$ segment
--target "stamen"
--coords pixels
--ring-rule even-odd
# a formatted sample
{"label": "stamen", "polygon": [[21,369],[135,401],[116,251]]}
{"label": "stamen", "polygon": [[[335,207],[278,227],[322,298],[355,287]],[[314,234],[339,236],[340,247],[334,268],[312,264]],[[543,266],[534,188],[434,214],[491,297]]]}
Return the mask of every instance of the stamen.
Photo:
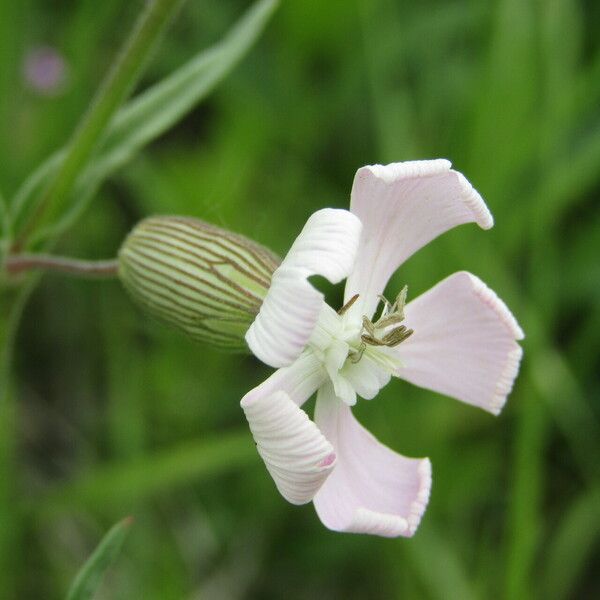
{"label": "stamen", "polygon": [[343,315],[350,309],[359,297],[359,294],[355,294],[347,303],[338,310],[338,315],[342,316]]}
{"label": "stamen", "polygon": [[402,325],[385,335],[382,340],[386,346],[390,347],[394,347],[398,345],[404,341],[414,333],[414,330],[408,328]]}
{"label": "stamen", "polygon": [[[413,334],[413,330],[408,328],[404,325],[400,325],[405,318],[404,311],[408,287],[404,286],[392,304],[382,295],[378,295],[383,305],[379,318],[374,322],[366,316],[362,316],[362,327],[360,333],[360,343],[358,348],[349,349],[348,360],[353,363],[358,363],[361,359],[368,346],[382,347],[380,346],[395,347],[406,340]],[[357,300],[360,295],[356,294],[337,312],[340,316],[345,314]]]}
{"label": "stamen", "polygon": [[391,312],[393,312],[393,308],[390,302],[381,294],[379,294],[378,297],[382,303],[383,304],[382,311],[380,318],[380,319],[384,317],[390,313]]}
{"label": "stamen", "polygon": [[350,350],[349,354],[348,356],[350,361],[355,364],[359,362],[361,359],[366,349],[366,343],[362,342],[359,347],[358,350]]}
{"label": "stamen", "polygon": [[380,316],[378,320],[373,322],[365,316],[363,316],[363,326],[361,334],[361,345],[356,353],[358,356],[354,362],[358,362],[364,351],[363,345],[395,347],[412,335],[413,331],[402,324],[392,329],[380,337],[378,332],[392,326],[400,324],[405,319],[404,310],[407,294],[407,286],[404,286],[392,305],[383,295],[379,296],[383,304],[383,308]]}

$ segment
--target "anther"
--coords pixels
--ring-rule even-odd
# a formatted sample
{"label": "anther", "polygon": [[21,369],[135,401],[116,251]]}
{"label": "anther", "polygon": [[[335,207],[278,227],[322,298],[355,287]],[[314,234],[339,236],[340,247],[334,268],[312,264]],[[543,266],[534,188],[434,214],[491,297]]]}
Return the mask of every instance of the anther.
{"label": "anther", "polygon": [[343,315],[350,309],[359,297],[359,294],[355,294],[347,303],[338,310],[338,315],[342,316]]}
{"label": "anther", "polygon": [[373,322],[365,316],[363,316],[363,325],[361,335],[362,344],[366,344],[374,346],[380,346],[395,347],[412,335],[413,331],[402,324],[392,329],[379,338],[378,331],[384,330],[390,326],[397,325],[405,319],[404,310],[407,294],[407,286],[404,286],[392,305],[383,295],[379,296],[383,304],[383,308],[380,316],[378,320]]}

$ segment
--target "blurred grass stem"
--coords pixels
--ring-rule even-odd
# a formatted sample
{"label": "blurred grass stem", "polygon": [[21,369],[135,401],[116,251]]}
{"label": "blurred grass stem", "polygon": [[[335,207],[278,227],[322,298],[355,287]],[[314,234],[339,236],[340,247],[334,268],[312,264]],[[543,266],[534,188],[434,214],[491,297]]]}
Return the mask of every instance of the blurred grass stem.
{"label": "blurred grass stem", "polygon": [[[74,133],[59,170],[18,233],[12,246],[14,250],[24,247],[28,237],[44,219],[59,214],[63,210],[79,174],[88,162],[100,138],[113,117],[134,86],[163,31],[185,0],[150,0],[145,6],[120,54]],[[12,550],[16,544],[17,526],[13,512],[16,474],[14,470],[14,400],[11,393],[11,366],[15,335],[22,312],[28,298],[39,280],[37,273],[18,289],[13,288],[0,278],[0,471],[3,475],[0,485],[0,514],[4,515],[0,523],[0,572],[7,574],[3,591],[10,593],[11,583],[10,574],[15,572],[16,554]],[[4,230],[8,224],[5,217],[2,222]]]}
{"label": "blurred grass stem", "polygon": [[45,216],[54,216],[61,213],[79,174],[88,161],[106,127],[132,89],[163,31],[185,0],[150,0],[146,5],[116,61],[97,93],[96,97],[74,133],[65,157],[58,172],[27,220],[15,243],[14,249],[22,248],[28,237]]}
{"label": "blurred grass stem", "polygon": [[16,333],[26,296],[18,293],[15,288],[9,288],[0,292],[0,471],[3,475],[0,479],[0,541],[0,569],[3,591],[10,596],[14,586],[14,576],[18,560],[15,553],[11,552],[17,538],[19,527],[19,516],[14,509],[16,492],[15,443],[16,410],[11,373],[12,355]]}
{"label": "blurred grass stem", "polygon": [[7,206],[5,199],[0,191],[0,234],[4,239],[8,239],[9,227],[9,218]]}
{"label": "blurred grass stem", "polygon": [[22,254],[9,256],[5,261],[4,265],[8,273],[15,274],[31,270],[39,270],[63,273],[85,278],[112,278],[117,276],[118,268],[118,261],[115,259],[111,260],[89,261],[51,255],[45,254]]}

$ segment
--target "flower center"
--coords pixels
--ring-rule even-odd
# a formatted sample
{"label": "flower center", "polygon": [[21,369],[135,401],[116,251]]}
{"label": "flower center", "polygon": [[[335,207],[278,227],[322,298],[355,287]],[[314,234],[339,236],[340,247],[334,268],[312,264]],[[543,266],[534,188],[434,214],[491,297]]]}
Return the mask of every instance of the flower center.
{"label": "flower center", "polygon": [[[360,343],[357,350],[350,350],[349,359],[354,363],[359,362],[368,346],[378,346],[395,347],[404,341],[413,334],[413,330],[399,324],[405,319],[404,310],[407,293],[407,287],[405,285],[392,304],[383,295],[379,296],[383,304],[383,308],[380,317],[374,322],[363,314],[362,321],[362,328],[360,332]],[[359,295],[355,294],[338,312],[340,316],[344,315],[358,299]]]}
{"label": "flower center", "polygon": [[392,304],[380,295],[383,306],[380,316],[375,320],[369,319],[366,315],[360,316],[359,307],[355,305],[358,295],[353,296],[336,314],[329,306],[325,306],[310,342],[310,347],[322,363],[327,372],[335,391],[336,396],[348,404],[355,404],[357,395],[369,399],[373,397],[388,383],[391,376],[401,365],[399,360],[385,349],[397,346],[408,338],[414,331],[402,324],[407,291],[405,286]]}

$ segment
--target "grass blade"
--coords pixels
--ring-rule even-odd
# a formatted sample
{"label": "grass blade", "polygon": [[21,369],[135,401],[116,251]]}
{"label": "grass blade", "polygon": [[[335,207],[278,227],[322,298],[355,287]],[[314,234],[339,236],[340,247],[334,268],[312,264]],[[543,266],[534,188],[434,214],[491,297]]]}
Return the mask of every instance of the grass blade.
{"label": "grass blade", "polygon": [[165,489],[190,482],[196,483],[212,476],[255,463],[257,456],[247,430],[226,434],[222,434],[217,438],[186,443],[153,455],[149,455],[123,463],[98,467],[79,479],[56,488],[32,506],[33,510],[38,510],[47,514],[75,507],[95,507],[117,505],[134,502]]}
{"label": "grass blade", "polygon": [[100,155],[82,179],[104,177],[120,166],[142,147],[171,127],[188,112],[216,86],[247,52],[259,36],[278,4],[277,0],[262,0],[251,7],[220,43],[198,55],[170,76],[128,104],[117,114],[103,143]]}
{"label": "grass blade", "polygon": [[[3,240],[8,238],[9,232],[9,216],[7,206],[4,197],[0,191],[0,236]],[[0,258],[2,255],[2,250],[0,246]]]}
{"label": "grass blade", "polygon": [[534,598],[534,585],[531,575],[543,527],[542,502],[545,474],[543,466],[544,451],[547,443],[549,423],[545,408],[528,384],[521,398],[514,443],[513,476],[510,504],[507,522],[506,545],[506,587],[505,598]]}
{"label": "grass blade", "polygon": [[95,149],[105,133],[112,119],[129,95],[147,63],[150,55],[157,44],[164,30],[183,3],[183,0],[156,0],[147,4],[141,12],[114,63],[103,80],[92,102],[80,121],[66,147],[65,157],[46,189],[26,216],[25,222],[19,230],[16,246],[23,246],[30,233],[34,232],[40,224],[61,214],[69,206],[75,184],[80,174],[86,167],[93,156]]}
{"label": "grass blade", "polygon": [[420,529],[418,535],[407,545],[403,549],[407,558],[411,562],[423,585],[427,590],[431,598],[438,600],[468,600],[476,598],[474,593],[465,568],[452,542],[446,539],[431,525]]}
{"label": "grass blade", "polygon": [[[259,36],[278,4],[278,0],[261,0],[250,8],[220,43],[210,49],[203,51],[171,75],[131,101],[118,112],[112,121],[93,160],[76,182],[72,196],[76,201],[57,227],[50,226],[40,237],[44,237],[64,231],[77,217],[89,202],[95,191],[103,180],[133,157],[140,149],[169,129],[184,116],[218,84],[246,53]],[[14,198],[15,218],[20,218],[39,192],[60,166],[62,149],[47,160],[26,180]]]}
{"label": "grass blade", "polygon": [[103,577],[108,568],[114,563],[125,540],[132,522],[132,517],[127,517],[112,527],[102,540],[96,549],[78,573],[67,595],[67,600],[84,600],[91,599],[100,585]]}
{"label": "grass blade", "polygon": [[575,597],[577,593],[577,583],[586,562],[591,556],[600,535],[600,488],[596,487],[578,497],[571,507],[567,510],[545,552],[547,557],[543,575],[540,579],[543,584],[540,597],[557,600]]}

